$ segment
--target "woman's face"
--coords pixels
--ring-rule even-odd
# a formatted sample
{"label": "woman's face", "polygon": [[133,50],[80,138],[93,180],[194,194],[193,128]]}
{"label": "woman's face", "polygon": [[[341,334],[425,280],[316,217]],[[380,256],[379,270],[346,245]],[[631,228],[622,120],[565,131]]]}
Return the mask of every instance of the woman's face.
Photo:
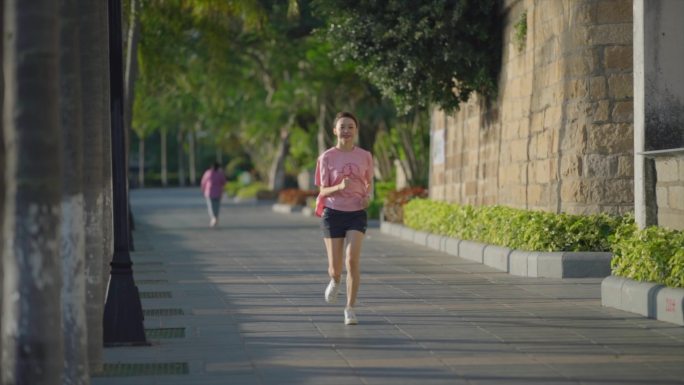
{"label": "woman's face", "polygon": [[334,133],[338,139],[342,143],[353,142],[357,133],[357,129],[355,121],[350,118],[344,117],[337,120],[336,124],[334,128]]}

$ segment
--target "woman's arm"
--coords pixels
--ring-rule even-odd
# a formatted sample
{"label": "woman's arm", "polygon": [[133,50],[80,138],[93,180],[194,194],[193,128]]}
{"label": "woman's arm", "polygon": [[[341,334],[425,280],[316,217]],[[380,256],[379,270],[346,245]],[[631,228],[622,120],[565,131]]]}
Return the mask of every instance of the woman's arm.
{"label": "woman's arm", "polygon": [[349,182],[349,178],[344,178],[339,184],[327,187],[320,186],[319,193],[323,196],[330,196],[336,193],[345,189]]}

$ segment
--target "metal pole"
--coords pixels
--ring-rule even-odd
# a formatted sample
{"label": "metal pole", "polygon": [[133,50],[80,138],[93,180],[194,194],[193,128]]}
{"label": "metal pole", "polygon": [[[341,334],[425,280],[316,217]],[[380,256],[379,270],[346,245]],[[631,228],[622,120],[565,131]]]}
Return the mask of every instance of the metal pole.
{"label": "metal pole", "polygon": [[129,252],[129,227],[125,135],[123,124],[123,76],[121,10],[120,0],[108,0],[109,30],[110,75],[112,150],[114,253],[111,264],[111,272],[106,298],[103,325],[105,346],[134,345],[148,345],[144,331],[143,316],[138,290],[133,280],[132,263]]}

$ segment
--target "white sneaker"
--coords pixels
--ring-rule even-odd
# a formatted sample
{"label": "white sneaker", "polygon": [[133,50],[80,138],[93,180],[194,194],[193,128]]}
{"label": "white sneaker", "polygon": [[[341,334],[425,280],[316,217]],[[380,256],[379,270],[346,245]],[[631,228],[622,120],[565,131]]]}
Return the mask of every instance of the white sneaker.
{"label": "white sneaker", "polygon": [[328,303],[334,303],[336,302],[340,287],[340,283],[336,283],[332,278],[325,291],[325,301]]}
{"label": "white sneaker", "polygon": [[345,325],[354,325],[358,324],[358,320],[357,319],[354,311],[353,308],[346,308],[344,312],[344,321]]}

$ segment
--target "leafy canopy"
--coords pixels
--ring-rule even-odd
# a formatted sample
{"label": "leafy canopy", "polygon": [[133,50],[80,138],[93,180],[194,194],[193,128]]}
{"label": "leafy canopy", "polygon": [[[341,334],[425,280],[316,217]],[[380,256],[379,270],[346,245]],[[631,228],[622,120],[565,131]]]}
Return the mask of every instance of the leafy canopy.
{"label": "leafy canopy", "polygon": [[401,0],[321,0],[317,3],[320,10],[327,15],[331,22],[326,35],[337,48],[337,59],[358,62],[360,71],[394,101],[399,109],[404,112],[416,107],[427,107],[433,103],[449,111],[458,108],[459,103],[467,100],[472,91],[476,91],[486,96],[495,93],[497,68],[500,61],[500,37],[497,28],[497,0],[434,0],[415,2],[408,2]]}

